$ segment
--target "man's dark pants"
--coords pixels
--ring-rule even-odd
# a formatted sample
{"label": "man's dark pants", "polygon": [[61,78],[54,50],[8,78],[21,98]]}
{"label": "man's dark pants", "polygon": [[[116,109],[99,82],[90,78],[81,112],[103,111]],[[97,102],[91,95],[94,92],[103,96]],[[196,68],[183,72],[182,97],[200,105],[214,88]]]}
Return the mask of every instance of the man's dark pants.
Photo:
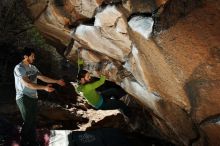
{"label": "man's dark pants", "polygon": [[23,97],[17,100],[16,101],[17,104],[21,113],[23,121],[24,121],[22,128],[21,135],[21,145],[24,146],[35,146],[36,144],[36,133],[35,129],[36,125],[37,111],[37,99],[31,98],[25,95]]}

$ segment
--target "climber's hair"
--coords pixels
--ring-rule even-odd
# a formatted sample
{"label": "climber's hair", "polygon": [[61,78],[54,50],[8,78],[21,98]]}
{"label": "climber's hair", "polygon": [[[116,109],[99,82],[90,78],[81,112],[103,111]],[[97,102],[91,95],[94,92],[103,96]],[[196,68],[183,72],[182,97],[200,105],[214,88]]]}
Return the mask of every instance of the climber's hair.
{"label": "climber's hair", "polygon": [[31,53],[35,53],[35,50],[32,48],[28,47],[24,47],[24,49],[22,51],[22,55],[25,56],[26,55],[27,56],[31,56]]}
{"label": "climber's hair", "polygon": [[82,77],[83,79],[85,76],[88,72],[89,71],[84,70],[80,70],[78,76],[77,75],[77,80],[80,81]]}

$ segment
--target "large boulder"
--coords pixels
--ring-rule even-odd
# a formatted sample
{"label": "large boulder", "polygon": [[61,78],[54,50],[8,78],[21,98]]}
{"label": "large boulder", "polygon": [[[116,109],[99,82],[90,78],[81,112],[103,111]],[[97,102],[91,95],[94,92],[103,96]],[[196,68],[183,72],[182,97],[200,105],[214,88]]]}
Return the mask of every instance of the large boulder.
{"label": "large boulder", "polygon": [[[61,52],[72,62],[80,58],[84,60],[85,65],[84,68],[92,72],[94,76],[108,72],[112,75],[107,79],[116,83],[122,87],[138,101],[144,108],[148,110],[155,124],[164,136],[178,145],[216,145],[218,125],[212,122],[206,125],[207,121],[214,118],[218,118],[219,114],[219,71],[219,38],[220,34],[219,29],[220,23],[218,6],[220,1],[209,1],[202,7],[197,9],[193,9],[204,1],[188,0],[156,0],[148,1],[140,0],[136,1],[132,0],[122,1],[96,0],[87,2],[78,0],[51,0],[47,3],[44,1],[39,1],[40,4],[38,12],[39,16],[35,23],[43,34],[54,44],[62,44],[63,48]],[[34,5],[28,7],[32,12],[35,10]]]}

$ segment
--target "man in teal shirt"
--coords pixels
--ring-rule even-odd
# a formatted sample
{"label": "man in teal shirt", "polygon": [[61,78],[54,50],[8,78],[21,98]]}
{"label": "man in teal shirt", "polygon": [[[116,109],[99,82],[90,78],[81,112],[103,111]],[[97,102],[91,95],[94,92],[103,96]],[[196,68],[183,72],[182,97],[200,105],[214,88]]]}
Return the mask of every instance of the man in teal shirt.
{"label": "man in teal shirt", "polygon": [[121,109],[125,115],[128,115],[129,111],[129,110],[125,103],[124,104],[121,100],[117,100],[126,94],[127,93],[122,90],[119,90],[115,88],[111,88],[101,92],[102,93],[99,93],[95,90],[99,87],[105,83],[106,76],[101,76],[99,80],[94,82],[91,82],[91,78],[90,73],[84,70],[83,70],[79,72],[78,79],[80,83],[77,89],[77,92],[83,96],[88,102],[88,103],[96,109],[101,109],[105,110],[112,109]]}

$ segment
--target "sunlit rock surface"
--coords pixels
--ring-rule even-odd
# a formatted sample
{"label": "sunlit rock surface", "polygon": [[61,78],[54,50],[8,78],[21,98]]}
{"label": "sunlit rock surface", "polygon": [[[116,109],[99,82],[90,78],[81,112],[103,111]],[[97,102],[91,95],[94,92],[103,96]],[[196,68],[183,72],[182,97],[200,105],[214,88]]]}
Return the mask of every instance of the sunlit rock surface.
{"label": "sunlit rock surface", "polygon": [[[37,1],[31,5],[27,0],[27,6],[32,14],[36,25],[45,36],[54,45],[72,62],[80,58],[84,59],[85,64],[84,68],[92,72],[93,76],[98,76],[99,73],[106,74],[107,70],[110,74],[108,80],[115,82],[122,87],[147,109],[152,117],[155,125],[160,129],[161,134],[171,141],[179,145],[218,145],[218,122],[211,121],[219,118],[219,89],[220,67],[219,62],[220,31],[219,10],[218,6],[220,2],[212,0],[207,2],[192,0],[153,0],[149,1],[137,0],[139,1],[129,0],[125,1],[103,0],[82,1],[78,0],[50,0],[46,3],[45,1]],[[196,7],[202,5],[202,7]]]}
{"label": "sunlit rock surface", "polygon": [[138,16],[140,17],[133,17],[128,23],[130,27],[131,27],[133,31],[137,32],[147,39],[150,37],[153,27],[153,23],[154,23],[153,19],[151,17],[147,18],[149,17],[142,17]]}
{"label": "sunlit rock surface", "polygon": [[105,8],[102,12],[97,14],[95,18],[94,26],[82,25],[78,26],[75,33],[75,36],[79,39],[83,41],[85,45],[97,52],[110,57],[116,60],[124,61],[129,52],[130,52],[131,42],[129,39],[127,32],[127,25],[126,20],[123,16],[121,12],[118,11],[116,7],[110,7],[110,6]]}

